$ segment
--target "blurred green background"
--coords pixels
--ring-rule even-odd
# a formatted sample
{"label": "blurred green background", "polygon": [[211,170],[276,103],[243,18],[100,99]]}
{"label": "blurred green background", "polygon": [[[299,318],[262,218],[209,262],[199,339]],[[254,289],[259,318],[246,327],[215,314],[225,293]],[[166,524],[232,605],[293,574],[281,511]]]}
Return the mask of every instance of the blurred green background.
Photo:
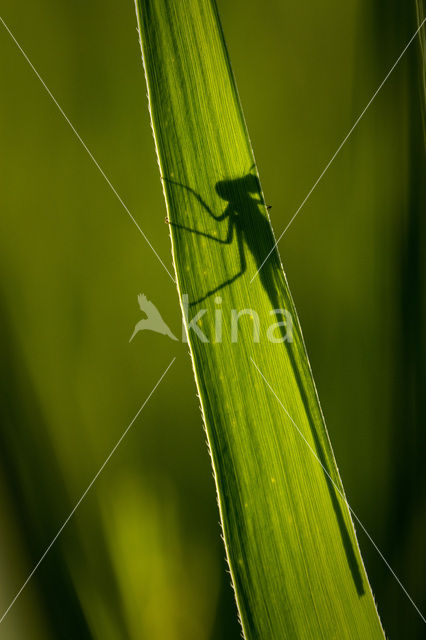
{"label": "blurred green background", "polygon": [[[0,271],[1,417],[0,446],[0,610],[6,608],[173,357],[177,360],[0,627],[2,639],[239,639],[240,633],[222,545],[213,481],[187,346],[157,334],[139,333],[130,345],[128,339],[141,316],[136,297],[141,291],[156,304],[173,331],[180,336],[180,312],[175,287],[6,32],[0,24],[1,99],[0,104],[1,186]],[[330,435],[349,502],[419,607],[426,609],[426,499],[421,395],[425,380],[425,343],[421,325],[425,300],[424,257],[425,165],[421,116],[419,47],[414,43],[279,245],[300,317]],[[359,0],[291,3],[280,0],[221,0],[218,4],[246,118],[276,234],[281,232],[417,27],[414,2]],[[1,0],[1,14],[170,270],[172,266],[162,193],[149,120],[133,2],[44,0],[25,4]],[[390,638],[424,638],[423,622],[363,532],[358,531],[360,545],[384,627]]]}

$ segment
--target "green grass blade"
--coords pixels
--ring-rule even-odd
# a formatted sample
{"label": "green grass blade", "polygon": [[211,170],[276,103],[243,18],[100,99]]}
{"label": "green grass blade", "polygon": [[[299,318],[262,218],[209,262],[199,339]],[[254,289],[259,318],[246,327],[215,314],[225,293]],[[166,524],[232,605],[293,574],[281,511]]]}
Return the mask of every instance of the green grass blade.
{"label": "green grass blade", "polygon": [[[297,317],[277,251],[273,252],[256,278],[251,280],[273,245],[274,240],[215,5],[208,0],[137,0],[137,10],[153,127],[169,217],[173,254],[182,308],[192,319],[198,312],[201,335],[189,329],[189,342],[214,468],[226,548],[245,638],[340,638],[384,638],[367,578],[323,419]],[[274,331],[275,343],[268,339],[267,328],[276,321],[272,309],[287,309],[293,320],[292,342],[290,322]],[[232,340],[232,310],[239,311],[253,309],[239,318],[237,341]]]}
{"label": "green grass blade", "polygon": [[[421,103],[423,126],[423,132],[426,144],[426,29],[422,28],[419,33],[419,47],[421,60],[419,65],[420,69],[420,74],[419,82],[420,80]],[[417,21],[419,28],[425,19],[425,5],[424,0],[416,0],[416,7]]]}

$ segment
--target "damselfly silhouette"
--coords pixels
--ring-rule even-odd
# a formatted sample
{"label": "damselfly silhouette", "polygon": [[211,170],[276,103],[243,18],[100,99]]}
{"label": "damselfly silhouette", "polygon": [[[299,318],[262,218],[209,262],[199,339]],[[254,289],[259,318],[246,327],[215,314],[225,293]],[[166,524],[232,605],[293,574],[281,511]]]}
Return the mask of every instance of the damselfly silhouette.
{"label": "damselfly silhouette", "polygon": [[[210,216],[218,222],[228,220],[228,226],[226,236],[222,238],[174,222],[170,223],[175,227],[206,238],[223,245],[231,245],[235,235],[238,248],[240,266],[239,271],[225,281],[208,291],[201,297],[189,304],[194,305],[203,301],[220,290],[230,285],[244,274],[247,269],[247,261],[245,251],[245,245],[254,257],[257,270],[261,265],[265,256],[275,243],[271,227],[268,218],[262,210],[265,206],[262,196],[258,177],[251,172],[239,178],[218,181],[215,186],[215,190],[218,196],[228,204],[221,214],[216,214],[198,193],[191,187],[164,177],[165,182],[179,186],[192,194]],[[281,272],[278,253],[274,251],[259,273],[262,284],[269,296],[273,309],[278,306],[277,278]]]}

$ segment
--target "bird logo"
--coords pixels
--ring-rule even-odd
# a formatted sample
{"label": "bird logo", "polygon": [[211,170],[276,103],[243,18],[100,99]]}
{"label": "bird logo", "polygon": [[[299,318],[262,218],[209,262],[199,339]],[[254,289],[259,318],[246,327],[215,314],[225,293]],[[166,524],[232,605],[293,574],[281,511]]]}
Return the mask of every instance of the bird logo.
{"label": "bird logo", "polygon": [[141,310],[147,317],[139,321],[136,325],[133,333],[129,341],[130,343],[137,333],[141,331],[148,330],[156,332],[167,336],[173,340],[177,341],[178,340],[164,321],[155,305],[142,294],[138,294],[138,300],[139,306]]}

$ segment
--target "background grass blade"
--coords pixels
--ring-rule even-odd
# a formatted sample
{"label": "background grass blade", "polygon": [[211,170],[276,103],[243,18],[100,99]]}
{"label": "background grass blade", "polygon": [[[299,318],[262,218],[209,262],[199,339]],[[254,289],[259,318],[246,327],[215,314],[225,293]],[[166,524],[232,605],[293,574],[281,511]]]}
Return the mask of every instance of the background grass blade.
{"label": "background grass blade", "polygon": [[[244,631],[247,638],[381,638],[383,634],[365,572],[315,390],[297,316],[277,252],[273,253],[258,276],[249,284],[274,241],[215,5],[206,0],[171,3],[161,0],[138,0],[137,8],[152,120],[167,205],[180,298],[184,313],[200,314],[199,326],[207,341],[189,330],[190,347],[213,461],[226,547]],[[267,329],[274,320],[271,309],[287,309],[293,320],[293,341],[272,343],[267,337]],[[239,319],[238,341],[231,340],[232,310],[254,310]],[[288,324],[275,331],[275,338],[285,338],[290,328]],[[218,317],[223,322],[222,336],[218,335]],[[254,339],[258,319],[260,330],[259,342]]]}

